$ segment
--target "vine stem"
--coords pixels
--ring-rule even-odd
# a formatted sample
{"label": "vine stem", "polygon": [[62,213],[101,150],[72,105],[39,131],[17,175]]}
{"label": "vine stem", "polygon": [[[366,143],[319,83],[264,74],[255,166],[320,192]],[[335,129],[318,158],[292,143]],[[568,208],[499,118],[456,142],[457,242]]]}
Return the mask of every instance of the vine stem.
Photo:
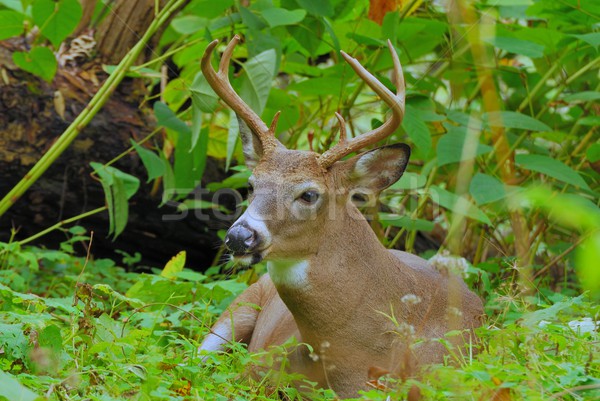
{"label": "vine stem", "polygon": [[105,206],[86,212],[65,220],[63,220],[44,230],[39,232],[32,236],[20,241],[18,241],[20,245],[26,244],[49,233],[66,225],[77,221],[81,219],[104,211],[108,209],[107,206]]}
{"label": "vine stem", "polygon": [[46,152],[23,178],[0,201],[0,217],[11,207],[69,146],[72,142],[89,123],[104,105],[125,76],[128,71],[152,37],[169,18],[186,0],[170,0],[152,22],[142,37],[120,62],[113,73],[109,76],[102,86],[82,111],[64,132],[60,136],[50,149]]}

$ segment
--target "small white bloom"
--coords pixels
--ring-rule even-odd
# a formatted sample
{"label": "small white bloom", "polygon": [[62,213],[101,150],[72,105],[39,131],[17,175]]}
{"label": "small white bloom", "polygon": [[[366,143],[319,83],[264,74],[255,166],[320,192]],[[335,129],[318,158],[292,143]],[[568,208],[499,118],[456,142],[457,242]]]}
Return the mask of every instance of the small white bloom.
{"label": "small white bloom", "polygon": [[401,298],[401,302],[402,302],[407,305],[415,305],[421,302],[422,300],[420,297],[414,294],[406,294]]}

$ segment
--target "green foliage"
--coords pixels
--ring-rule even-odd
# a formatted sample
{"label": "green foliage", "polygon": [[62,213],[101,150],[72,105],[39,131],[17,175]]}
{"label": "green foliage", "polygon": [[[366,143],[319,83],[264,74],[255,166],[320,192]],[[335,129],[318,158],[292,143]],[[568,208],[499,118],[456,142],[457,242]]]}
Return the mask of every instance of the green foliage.
{"label": "green foliage", "polygon": [[[210,202],[189,198],[204,176],[207,157],[221,158],[232,174],[224,181],[205,184],[209,190],[244,187],[251,172],[244,168],[235,115],[219,101],[200,71],[199,60],[209,41],[219,39],[213,66],[233,32],[244,38],[234,52],[229,72],[233,88],[268,123],[281,110],[277,135],[289,148],[325,150],[338,140],[337,110],[345,116],[352,137],[384,122],[387,109],[339,56],[340,48],[350,53],[389,88],[394,89],[387,75],[393,63],[385,47],[389,38],[400,55],[408,87],[406,118],[388,142],[408,142],[412,148],[412,163],[402,179],[381,195],[386,211],[378,214],[384,244],[414,251],[418,232],[443,240],[442,247],[470,260],[468,281],[486,301],[487,320],[479,333],[482,343],[478,356],[450,354],[456,365],[435,366],[419,381],[397,382],[386,378],[364,396],[371,400],[402,399],[414,383],[427,399],[592,399],[600,397],[598,320],[600,240],[598,106],[600,87],[598,82],[600,6],[591,1],[517,0],[475,1],[471,10],[447,9],[439,2],[423,2],[418,8],[388,12],[380,25],[368,18],[368,0],[252,0],[244,7],[233,1],[192,0],[173,20],[161,39],[155,58],[127,73],[155,86],[161,66],[169,56],[180,73],[162,88],[161,101],[151,100],[164,143],[153,136],[132,144],[147,171],[148,181],[162,182],[163,201],[179,200],[183,207],[216,207]],[[184,268],[185,256],[179,253],[163,270],[148,274],[130,274],[106,260],[86,260],[72,256],[73,244],[86,238],[81,232],[71,232],[74,236],[57,251],[21,247],[20,243],[0,244],[0,365],[0,399],[32,399],[44,393],[51,399],[276,399],[280,393],[293,400],[302,397],[288,384],[296,377],[269,372],[259,382],[247,375],[249,367],[283,357],[285,350],[251,356],[237,343],[230,354],[196,355],[198,343],[216,317],[251,280],[249,272],[234,278],[216,275],[222,266],[212,266],[205,275]],[[25,33],[36,36],[31,52],[13,55],[16,66],[51,82],[56,72],[55,51],[74,29],[81,15],[77,0],[0,1],[0,40]],[[112,235],[116,238],[128,222],[128,200],[139,187],[139,180],[107,165],[91,164],[105,191]],[[314,399],[333,399],[331,392],[315,390]],[[472,12],[476,22],[462,20],[468,11]]]}
{"label": "green foliage", "polygon": [[45,47],[33,47],[30,52],[14,52],[12,56],[15,64],[22,69],[26,71],[39,76],[50,83],[57,71],[57,63],[54,55],[51,50]]}
{"label": "green foliage", "polygon": [[[276,358],[286,357],[284,347],[251,355],[239,344],[232,344],[230,354],[197,355],[197,347],[211,324],[229,302],[247,286],[241,281],[207,276],[184,268],[185,254],[176,255],[163,269],[151,274],[128,273],[107,259],[87,260],[64,252],[20,247],[16,244],[0,244],[0,367],[0,397],[34,400],[44,394],[50,400],[115,400],[132,397],[142,400],[159,399],[167,400],[246,399],[277,400],[282,392],[292,399],[307,399],[289,385],[297,376],[267,370]],[[600,307],[583,296],[573,298],[544,290],[535,298],[521,298],[509,282],[490,284],[487,280],[488,299],[486,307],[491,317],[479,331],[482,345],[473,345],[472,353],[479,349],[479,355],[449,353],[454,365],[434,365],[420,381],[411,380],[405,383],[386,377],[379,378],[378,390],[367,391],[364,396],[371,400],[402,399],[413,384],[418,386],[426,399],[491,399],[494,393],[505,391],[515,400],[543,400],[559,393],[565,399],[591,399],[600,395],[599,332]],[[475,283],[485,283],[489,273],[471,266],[468,271]],[[315,390],[310,399],[334,400],[331,391]],[[265,368],[259,381],[248,375],[248,370],[260,371]],[[23,261],[36,260],[36,267]],[[441,338],[441,342],[449,346],[447,339]]]}

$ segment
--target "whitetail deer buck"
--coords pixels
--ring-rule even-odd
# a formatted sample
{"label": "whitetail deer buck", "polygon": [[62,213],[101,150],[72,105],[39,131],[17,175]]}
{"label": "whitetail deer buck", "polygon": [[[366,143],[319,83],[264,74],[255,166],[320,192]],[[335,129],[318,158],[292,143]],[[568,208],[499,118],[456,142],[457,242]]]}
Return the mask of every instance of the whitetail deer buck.
{"label": "whitetail deer buck", "polygon": [[315,353],[309,354],[308,347],[299,347],[290,358],[290,370],[302,373],[323,387],[330,387],[341,397],[355,396],[359,390],[367,388],[369,368],[378,367],[405,377],[414,375],[420,366],[442,361],[447,349],[438,340],[451,330],[465,330],[465,335],[454,337],[454,342],[461,348],[472,339],[472,329],[478,326],[483,313],[481,301],[460,278],[438,272],[423,259],[408,253],[386,249],[379,241],[366,220],[352,203],[353,193],[378,193],[398,180],[407,166],[411,148],[404,144],[384,146],[341,161],[344,156],[390,136],[400,124],[404,114],[405,86],[398,57],[392,45],[388,42],[394,65],[393,82],[397,89],[397,95],[390,91],[353,58],[342,52],[344,58],[361,78],[391,107],[393,114],[383,125],[366,134],[347,140],[342,116],[336,113],[341,131],[340,143],[321,155],[310,151],[287,150],[274,136],[277,114],[269,128],[233,90],[228,79],[229,62],[239,38],[235,36],[224,52],[217,72],[211,67],[210,59],[218,41],[212,41],[202,59],[202,72],[218,96],[235,111],[238,117],[246,164],[254,170],[249,182],[254,189],[248,208],[228,231],[225,242],[236,260],[249,265],[266,259],[268,273],[239,296],[216,323],[201,345],[200,350],[221,350],[231,340],[246,342],[250,352],[281,344],[293,336],[312,347]]}

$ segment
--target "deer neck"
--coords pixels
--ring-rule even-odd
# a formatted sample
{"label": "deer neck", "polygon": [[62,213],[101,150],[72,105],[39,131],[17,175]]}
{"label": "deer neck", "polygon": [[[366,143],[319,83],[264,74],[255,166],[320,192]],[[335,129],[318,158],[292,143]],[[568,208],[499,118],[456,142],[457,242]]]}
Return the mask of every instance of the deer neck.
{"label": "deer neck", "polygon": [[[312,338],[319,342],[320,335],[330,336],[329,329],[334,330],[347,326],[349,322],[355,320],[357,311],[364,310],[365,314],[371,316],[376,315],[375,305],[380,305],[383,311],[389,311],[389,303],[384,294],[398,293],[398,277],[402,275],[403,267],[380,242],[366,220],[362,216],[356,217],[345,215],[343,219],[336,220],[334,224],[328,225],[321,239],[317,252],[304,260],[281,260],[268,263],[268,270],[281,298],[292,313],[299,327],[304,341],[308,341]],[[410,277],[405,284],[408,290],[412,284]]]}

